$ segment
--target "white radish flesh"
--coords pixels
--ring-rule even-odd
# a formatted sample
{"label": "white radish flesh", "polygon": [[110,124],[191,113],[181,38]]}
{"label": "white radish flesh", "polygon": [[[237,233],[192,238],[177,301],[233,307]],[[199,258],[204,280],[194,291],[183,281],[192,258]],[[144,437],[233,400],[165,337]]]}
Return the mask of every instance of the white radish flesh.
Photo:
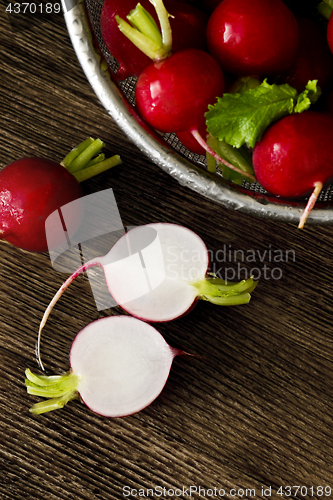
{"label": "white radish flesh", "polygon": [[146,321],[159,322],[169,321],[182,315],[188,311],[196,299],[198,294],[192,283],[205,279],[209,261],[206,245],[198,235],[185,227],[173,224],[159,223],[138,227],[131,230],[120,239],[105,257],[94,259],[103,267],[108,288],[115,301],[132,315]]}
{"label": "white radish flesh", "polygon": [[28,370],[26,383],[29,394],[42,395],[53,399],[32,406],[31,411],[37,414],[63,407],[66,402],[78,395],[81,399],[93,412],[106,417],[122,417],[138,412],[152,403],[161,392],[168,378],[174,357],[184,353],[180,350],[170,347],[156,329],[150,325],[135,318],[126,316],[112,316],[94,321],[81,330],[76,336],[72,344],[69,357],[71,369],[69,375],[55,377],[35,376]]}

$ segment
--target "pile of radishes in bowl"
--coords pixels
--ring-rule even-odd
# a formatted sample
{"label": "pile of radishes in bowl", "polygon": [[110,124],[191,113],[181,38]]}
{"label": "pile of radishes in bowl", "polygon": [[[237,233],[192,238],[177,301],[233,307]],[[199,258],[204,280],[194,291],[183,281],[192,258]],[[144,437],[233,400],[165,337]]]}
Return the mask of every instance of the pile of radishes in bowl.
{"label": "pile of radishes in bowl", "polygon": [[[218,169],[226,180],[238,184],[257,181],[270,194],[281,199],[309,200],[298,225],[302,228],[321,191],[330,184],[333,177],[333,116],[332,93],[333,85],[332,22],[325,23],[325,17],[318,13],[318,19],[297,16],[282,0],[255,0],[250,4],[244,0],[224,0],[216,5],[202,0],[199,8],[191,2],[145,0],[136,6],[136,0],[115,1],[105,0],[101,11],[100,26],[105,45],[118,62],[119,68],[113,79],[121,81],[130,76],[138,77],[135,88],[135,106],[140,116],[154,129],[161,133],[175,133],[188,150],[201,154],[206,154],[208,171],[214,172]],[[320,5],[320,12],[330,18],[332,0],[326,0],[327,4]]]}

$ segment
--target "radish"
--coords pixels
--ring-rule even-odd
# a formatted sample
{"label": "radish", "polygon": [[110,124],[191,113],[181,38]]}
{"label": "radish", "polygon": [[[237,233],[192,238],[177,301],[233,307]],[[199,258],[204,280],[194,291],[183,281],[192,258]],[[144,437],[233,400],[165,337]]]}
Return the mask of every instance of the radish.
{"label": "radish", "polygon": [[224,89],[224,77],[218,63],[207,52],[197,49],[190,49],[177,52],[171,55],[172,43],[172,36],[169,17],[162,0],[151,0],[156,10],[161,27],[161,33],[145,11],[137,6],[136,25],[132,27],[117,15],[116,18],[119,24],[119,29],[139,48],[154,61],[142,71],[138,79],[135,90],[136,105],[140,114],[149,125],[161,132],[190,132],[203,149],[221,163],[255,181],[254,176],[232,165],[213,151],[199,131],[209,104],[213,104],[218,96],[222,96]]}
{"label": "radish", "polygon": [[257,75],[264,76],[277,75],[286,70],[296,56],[299,38],[297,22],[293,14],[281,0],[252,0],[249,5],[248,0],[222,0],[210,16],[207,28],[207,42],[209,51],[221,65],[223,70],[239,76]]}
{"label": "radish", "polygon": [[[46,159],[38,158],[23,158],[8,165],[0,171],[0,237],[18,247],[29,251],[42,252],[49,250],[46,237],[45,222],[49,215],[63,206],[81,197],[83,193],[79,183],[120,163],[120,159],[117,155],[105,160],[105,155],[100,152],[105,143],[97,139],[89,138],[71,151],[60,164]],[[80,221],[80,213],[72,213],[71,220],[66,221],[68,225],[67,229],[76,230]],[[64,233],[62,229],[53,239],[55,246],[60,245],[64,239]]]}
{"label": "radish", "polygon": [[35,404],[30,410],[34,415],[61,408],[70,400],[80,397],[84,404],[94,412],[105,417],[121,417],[133,414],[148,406],[158,397],[167,381],[173,360],[177,356],[185,353],[169,346],[157,330],[149,324],[128,316],[111,316],[94,321],[82,329],[76,336],[72,344],[69,357],[70,372],[59,376],[42,376],[33,374],[28,368],[26,372],[27,393],[51,399]]}
{"label": "radish", "polygon": [[324,185],[333,178],[333,114],[310,111],[304,111],[303,113],[286,116],[269,127],[263,135],[261,140],[255,145],[253,153],[253,167],[259,183],[269,192],[277,196],[288,198],[295,198],[304,196],[312,192],[306,207],[301,217],[298,228],[303,228],[306,220],[318,197]]}
{"label": "radish", "polygon": [[107,255],[90,260],[73,273],[60,288],[45,311],[39,330],[37,350],[40,364],[40,342],[42,330],[51,311],[58,299],[79,274],[94,266],[101,266],[104,271],[106,283],[110,293],[118,304],[131,315],[146,321],[157,322],[166,322],[182,316],[192,308],[199,298],[215,304],[228,306],[248,303],[256,284],[251,277],[236,284],[226,282],[215,276],[206,277],[209,261],[208,250],[201,238],[194,232],[180,225],[165,223],[157,223],[137,227],[132,229],[118,240]]}
{"label": "radish", "polygon": [[[115,58],[119,65],[117,72],[113,77],[117,80],[123,80],[128,77],[133,76],[138,76],[144,68],[150,64],[151,59],[136,47],[126,38],[119,31],[116,16],[125,17],[136,5],[136,0],[105,0],[101,11],[100,22],[102,36],[107,47],[110,52]],[[191,47],[204,49],[206,45],[205,33],[208,19],[205,13],[192,5],[174,0],[167,0],[166,5],[172,17],[170,21],[172,27],[174,38],[173,48],[176,51]],[[157,18],[155,10],[148,0],[142,0],[140,5],[145,8],[157,23]],[[135,16],[130,16],[131,22],[135,21]]]}

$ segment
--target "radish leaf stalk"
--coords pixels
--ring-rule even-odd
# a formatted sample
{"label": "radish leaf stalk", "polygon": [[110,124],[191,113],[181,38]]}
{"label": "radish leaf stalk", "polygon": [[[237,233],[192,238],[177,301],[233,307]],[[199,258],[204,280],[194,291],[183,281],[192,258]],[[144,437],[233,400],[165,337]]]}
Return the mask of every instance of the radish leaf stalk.
{"label": "radish leaf stalk", "polygon": [[250,293],[254,290],[257,285],[252,276],[248,280],[243,280],[238,283],[229,283],[215,277],[206,279],[207,280],[191,283],[198,291],[198,297],[203,300],[208,301],[214,304],[228,306],[245,304],[249,302],[251,297]]}
{"label": "radish leaf stalk", "polygon": [[78,397],[77,388],[80,378],[72,373],[68,373],[60,376],[41,376],[32,373],[30,369],[26,369],[25,373],[26,377],[25,384],[26,385],[28,394],[49,398],[49,400],[34,404],[30,411],[32,414],[41,414],[53,410],[63,408],[69,401]]}
{"label": "radish leaf stalk", "polygon": [[101,152],[103,147],[105,147],[105,143],[98,139],[94,139],[90,137],[71,150],[60,163],[64,167],[80,182],[82,182],[121,163],[121,159],[119,155],[115,155],[105,160],[105,154]]}
{"label": "radish leaf stalk", "polygon": [[126,17],[134,27],[132,27],[124,20],[117,15],[116,18],[120,30],[130,41],[150,58],[155,61],[160,61],[170,56],[172,45],[172,34],[169,19],[169,15],[162,1],[160,0],[150,0],[154,6],[158,16],[161,28],[161,32],[152,17],[147,10],[143,8],[141,4],[137,4],[136,8]]}

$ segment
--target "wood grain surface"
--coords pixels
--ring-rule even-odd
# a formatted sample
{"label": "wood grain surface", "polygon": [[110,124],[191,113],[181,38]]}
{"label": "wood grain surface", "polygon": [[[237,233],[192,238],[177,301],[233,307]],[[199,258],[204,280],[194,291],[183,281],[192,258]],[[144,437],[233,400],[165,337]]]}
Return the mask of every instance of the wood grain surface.
{"label": "wood grain surface", "polygon": [[[102,107],[88,83],[72,49],[62,14],[26,18],[5,12],[6,2],[2,5],[1,66],[1,167],[23,156],[38,156],[60,161],[70,149],[88,136],[99,137],[105,142],[107,155],[120,154],[123,164],[83,184],[85,193],[94,193],[107,188],[113,189],[123,223],[127,226],[166,221],[185,225],[199,234],[211,252],[214,270],[223,273],[228,268],[257,272],[259,283],[248,306],[222,308],[201,301],[187,317],[156,326],[170,344],[201,357],[177,357],[165,388],[157,400],[140,413],[122,419],[107,419],[95,415],[77,399],[63,409],[38,416],[29,413],[29,408],[39,399],[26,393],[24,371],[28,367],[37,372],[35,349],[38,327],[45,308],[67,275],[53,269],[48,255],[23,251],[4,241],[0,241],[1,317],[1,450],[1,498],[5,500],[106,500],[128,498],[285,498],[310,499],[333,498],[332,455],[332,326],[333,300],[332,261],[333,232],[331,226],[309,226],[300,232],[295,226],[263,220],[228,210],[183,187],[153,164],[128,140]],[[68,354],[72,339],[81,328],[99,317],[122,313],[118,308],[97,311],[87,277],[83,274],[69,288],[54,309],[44,331],[42,354],[47,373],[60,373],[68,369]],[[246,257],[256,255],[252,262]]]}

